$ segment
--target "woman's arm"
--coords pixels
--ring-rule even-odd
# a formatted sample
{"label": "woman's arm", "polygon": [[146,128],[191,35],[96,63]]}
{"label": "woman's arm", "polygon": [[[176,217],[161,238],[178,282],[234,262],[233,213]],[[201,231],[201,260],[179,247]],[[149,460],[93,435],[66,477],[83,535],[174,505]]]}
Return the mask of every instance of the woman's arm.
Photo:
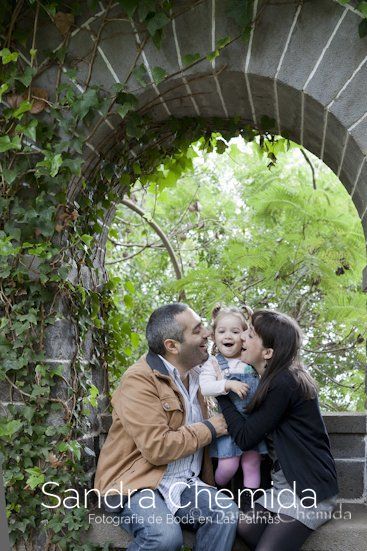
{"label": "woman's arm", "polygon": [[200,389],[203,395],[208,397],[213,396],[215,397],[221,395],[227,394],[225,387],[226,383],[226,379],[222,377],[220,368],[215,357],[210,355],[208,359],[201,368],[199,377]]}
{"label": "woman's arm", "polygon": [[278,426],[285,415],[290,404],[291,396],[294,391],[293,381],[288,377],[278,376],[275,381],[271,383],[269,390],[266,397],[258,409],[251,413],[245,418],[237,411],[230,399],[226,396],[219,396],[217,400],[228,426],[228,431],[233,437],[238,446],[245,451],[251,449]]}

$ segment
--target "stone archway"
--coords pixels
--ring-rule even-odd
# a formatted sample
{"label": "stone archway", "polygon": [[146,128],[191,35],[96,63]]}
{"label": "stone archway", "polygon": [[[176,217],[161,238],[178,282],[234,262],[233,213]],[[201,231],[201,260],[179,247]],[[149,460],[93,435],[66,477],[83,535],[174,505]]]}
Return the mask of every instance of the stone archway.
{"label": "stone archway", "polygon": [[[343,7],[336,0],[286,3],[277,0],[269,4],[256,0],[254,4],[254,24],[247,44],[237,40],[225,48],[219,57],[211,62],[205,61],[183,72],[183,55],[195,52],[210,52],[221,37],[238,35],[238,28],[226,13],[226,3],[207,0],[187,9],[187,2],[178,0],[174,4],[187,10],[167,27],[161,49],[157,50],[152,43],[142,49],[141,60],[152,84],[140,96],[141,103],[152,102],[148,113],[157,121],[168,117],[237,118],[260,127],[263,115],[275,120],[275,131],[303,145],[327,164],[338,176],[351,196],[361,219],[365,234],[367,236],[367,132],[367,100],[364,92],[367,74],[367,38],[360,39],[357,30],[361,15],[349,5]],[[90,84],[102,84],[108,89],[116,82],[123,82],[136,56],[136,43],[142,45],[137,28],[126,21],[113,21],[104,27]],[[88,145],[92,160],[95,155],[114,147],[120,120],[117,115],[106,118],[101,117],[98,130]],[[72,34],[70,53],[80,59],[90,48],[92,39],[90,31],[106,13],[105,7],[82,23]],[[153,81],[152,70],[155,66],[162,67],[172,77],[157,86]],[[53,75],[47,73],[38,80],[40,85],[53,80]],[[81,82],[86,75],[81,62],[78,66],[78,78]],[[122,12],[116,4],[110,12],[111,20]],[[139,89],[139,84],[132,78],[128,89]],[[365,272],[362,286],[367,287],[367,272]],[[45,35],[50,41],[49,29],[44,29]],[[119,37],[128,36],[123,42]]]}

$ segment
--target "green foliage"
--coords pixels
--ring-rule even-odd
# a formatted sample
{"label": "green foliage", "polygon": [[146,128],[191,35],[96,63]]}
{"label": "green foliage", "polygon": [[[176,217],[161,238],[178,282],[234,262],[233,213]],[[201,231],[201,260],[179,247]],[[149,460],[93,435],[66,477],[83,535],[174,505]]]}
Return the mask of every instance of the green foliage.
{"label": "green foliage", "polygon": [[[111,228],[109,251],[112,273],[119,278],[119,290],[114,301],[123,319],[130,319],[129,327],[119,336],[122,350],[128,350],[127,354],[119,356],[113,364],[117,378],[130,361],[145,350],[144,340],[136,347],[132,341],[131,333],[143,333],[147,314],[159,304],[177,299],[178,293],[184,291],[186,300],[207,319],[215,302],[240,304],[246,302],[253,307],[275,307],[297,317],[306,335],[304,358],[319,383],[323,407],[328,410],[363,409],[366,324],[365,297],[360,288],[361,273],[365,263],[364,238],[359,218],[347,193],[335,176],[316,159],[312,159],[316,171],[317,190],[313,189],[310,169],[295,146],[285,140],[271,140],[261,149],[259,139],[250,147],[240,142],[230,144],[223,155],[200,153],[200,140],[188,153],[193,169],[180,176],[175,175],[164,165],[158,169],[159,177],[148,187],[135,188],[134,199],[146,213],[145,219],[155,219],[169,238],[182,267],[183,277],[175,281],[170,259],[158,237],[150,227],[122,205],[119,209],[115,225]],[[126,280],[134,282],[133,302],[118,299]],[[277,151],[277,163],[269,170],[268,156],[270,151]],[[118,316],[116,310],[113,315],[113,324]]]}

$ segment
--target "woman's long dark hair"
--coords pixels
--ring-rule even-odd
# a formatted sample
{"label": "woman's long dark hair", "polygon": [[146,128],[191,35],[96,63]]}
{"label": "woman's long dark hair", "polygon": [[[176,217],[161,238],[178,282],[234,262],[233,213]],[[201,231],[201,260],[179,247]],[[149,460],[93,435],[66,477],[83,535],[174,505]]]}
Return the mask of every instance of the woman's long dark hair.
{"label": "woman's long dark hair", "polygon": [[270,384],[279,373],[286,371],[291,372],[301,389],[303,395],[305,399],[309,399],[314,398],[317,392],[317,385],[311,376],[303,367],[300,362],[299,355],[302,339],[302,332],[297,322],[289,316],[276,311],[266,309],[254,311],[250,322],[255,332],[261,339],[264,347],[273,349],[273,355],[267,362],[266,368],[256,392],[246,411],[250,412],[257,408],[265,398],[269,389]]}

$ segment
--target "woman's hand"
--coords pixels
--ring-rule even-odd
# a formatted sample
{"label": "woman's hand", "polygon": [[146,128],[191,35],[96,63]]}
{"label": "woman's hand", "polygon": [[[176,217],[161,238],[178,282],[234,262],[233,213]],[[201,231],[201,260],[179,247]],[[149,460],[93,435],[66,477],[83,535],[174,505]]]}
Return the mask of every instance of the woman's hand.
{"label": "woman's hand", "polygon": [[225,390],[228,391],[232,391],[236,393],[242,399],[246,397],[248,393],[249,389],[249,385],[245,383],[239,381],[233,380],[227,380],[225,384]]}

